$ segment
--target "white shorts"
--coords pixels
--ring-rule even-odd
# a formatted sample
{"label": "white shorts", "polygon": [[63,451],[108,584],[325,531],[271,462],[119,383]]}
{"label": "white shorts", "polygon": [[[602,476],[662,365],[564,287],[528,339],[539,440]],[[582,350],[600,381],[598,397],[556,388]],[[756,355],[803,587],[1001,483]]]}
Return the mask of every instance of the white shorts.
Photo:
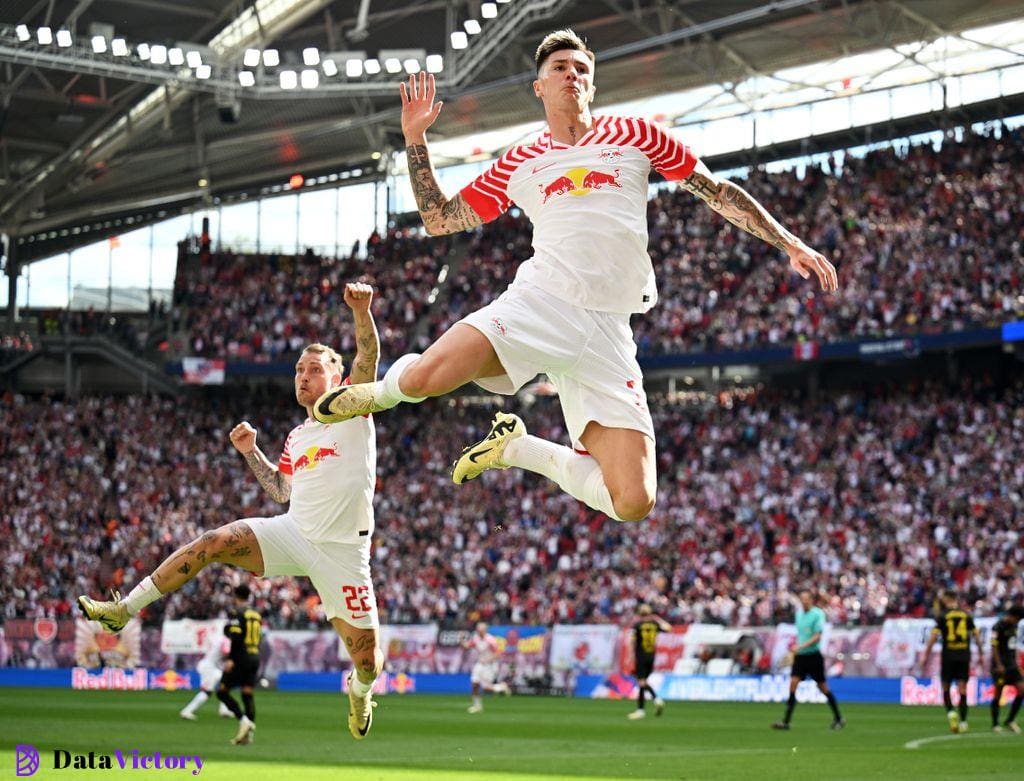
{"label": "white shorts", "polygon": [[471,683],[480,685],[486,688],[492,686],[497,678],[498,671],[498,667],[497,663],[488,663],[476,662],[471,671]]}
{"label": "white shorts", "polygon": [[539,373],[545,373],[558,390],[567,429],[574,446],[580,447],[580,438],[588,422],[595,421],[608,427],[638,430],[654,441],[654,431],[628,315],[586,309],[567,303],[530,284],[513,284],[494,302],[460,320],[487,336],[506,372],[503,376],[477,379],[476,383],[490,392],[512,395]]}
{"label": "white shorts", "polygon": [[222,670],[215,664],[211,661],[201,660],[197,665],[197,671],[200,677],[200,688],[207,691],[211,691],[215,689],[221,678],[222,674]]}
{"label": "white shorts", "polygon": [[327,618],[339,618],[354,627],[366,629],[379,628],[379,617],[370,572],[370,539],[357,543],[311,542],[303,535],[294,519],[288,514],[273,517],[242,519],[252,530],[258,541],[264,563],[264,576],[298,575],[308,577],[318,592]]}

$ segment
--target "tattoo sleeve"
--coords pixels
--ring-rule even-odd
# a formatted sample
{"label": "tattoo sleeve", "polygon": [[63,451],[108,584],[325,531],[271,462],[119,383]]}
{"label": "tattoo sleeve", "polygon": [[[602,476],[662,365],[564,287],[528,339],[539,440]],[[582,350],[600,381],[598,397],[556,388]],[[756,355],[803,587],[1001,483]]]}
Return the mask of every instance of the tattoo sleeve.
{"label": "tattoo sleeve", "polygon": [[425,144],[411,144],[406,149],[410,181],[417,205],[427,232],[431,235],[444,235],[458,232],[481,225],[483,221],[459,194],[450,200],[445,197],[438,184]]}
{"label": "tattoo sleeve", "polygon": [[694,170],[689,177],[681,182],[681,186],[707,203],[710,208],[717,212],[734,225],[785,252],[788,245],[796,241],[796,238],[771,216],[764,207],[742,188],[727,180],[716,178],[701,162]]}
{"label": "tattoo sleeve", "polygon": [[283,504],[287,503],[290,499],[291,485],[282,473],[270,463],[264,454],[258,448],[244,457],[251,470],[261,485],[272,499],[277,502]]}
{"label": "tattoo sleeve", "polygon": [[368,312],[356,312],[355,317],[355,333],[357,349],[353,362],[350,376],[353,383],[362,383],[375,381],[377,377],[379,358],[379,341],[377,329],[372,314]]}

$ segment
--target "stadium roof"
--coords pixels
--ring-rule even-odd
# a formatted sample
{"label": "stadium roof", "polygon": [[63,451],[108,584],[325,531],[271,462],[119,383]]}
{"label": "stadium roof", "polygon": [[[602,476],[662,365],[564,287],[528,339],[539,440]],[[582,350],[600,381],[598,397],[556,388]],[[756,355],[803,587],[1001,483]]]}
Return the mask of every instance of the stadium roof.
{"label": "stadium roof", "polygon": [[[346,169],[382,170],[392,150],[402,148],[395,75],[344,75],[349,59],[385,59],[388,49],[399,60],[443,54],[445,68],[437,75],[446,109],[431,136],[435,141],[499,129],[542,116],[527,84],[533,77],[533,51],[542,34],[567,25],[584,35],[598,54],[598,105],[715,84],[733,85],[746,79],[838,56],[883,49],[1024,17],[1024,7],[1014,0],[776,0],[513,0],[496,4],[469,0],[259,0],[242,4],[236,0],[4,0],[0,12],[0,229],[14,237],[44,231],[58,233],[97,219],[114,234],[124,218],[136,225],[152,220],[153,209],[178,211],[249,192],[298,172],[307,176]],[[138,44],[196,51],[212,68],[204,80],[188,65],[171,68],[139,57]],[[317,70],[316,89],[282,89],[280,70]],[[277,49],[279,66],[244,66],[247,49]],[[454,49],[450,34],[475,18],[483,32],[469,35],[467,48]],[[44,256],[44,249],[26,246],[18,253],[24,261]],[[320,65],[304,65],[304,49],[316,47]],[[240,70],[252,71],[255,84],[244,88],[238,80]],[[322,65],[329,58],[342,72],[329,76]],[[116,39],[123,39],[126,55],[118,56]],[[39,27],[49,28],[50,36],[40,38]]]}

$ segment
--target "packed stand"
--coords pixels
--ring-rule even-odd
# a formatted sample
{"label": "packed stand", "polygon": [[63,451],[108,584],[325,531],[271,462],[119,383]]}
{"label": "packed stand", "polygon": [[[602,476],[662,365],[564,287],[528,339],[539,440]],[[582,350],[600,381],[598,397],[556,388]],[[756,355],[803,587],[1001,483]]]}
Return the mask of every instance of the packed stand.
{"label": "packed stand", "polygon": [[[889,615],[926,615],[935,589],[955,582],[982,613],[1024,594],[1024,379],[1009,386],[914,387],[903,390],[831,395],[818,402],[770,394],[652,402],[658,440],[659,501],[650,519],[633,525],[613,522],[565,495],[545,479],[515,470],[492,472],[461,488],[450,484],[449,459],[486,431],[491,410],[437,399],[377,416],[379,462],[373,573],[383,621],[459,624],[479,618],[499,623],[620,622],[643,599],[654,600],[670,620],[766,625],[787,615],[786,589],[813,583],[834,594],[832,617],[838,623],[876,624]],[[268,499],[228,441],[227,432],[238,418],[252,421],[264,450],[273,460],[302,411],[283,411],[281,388],[256,396],[196,396],[189,403],[147,398],[91,398],[72,403],[5,396],[0,403],[0,454],[18,467],[0,476],[0,560],[19,577],[4,583],[3,617],[69,616],[76,593],[99,595],[133,586],[177,546],[235,518],[274,515],[283,509]],[[245,573],[213,565],[183,590],[146,608],[144,621],[216,615],[230,605],[230,585]],[[323,620],[315,593],[306,579],[258,579],[255,602],[275,627],[308,628]],[[520,410],[531,432],[556,441],[566,441],[558,403],[544,398]]]}
{"label": "packed stand", "polygon": [[0,336],[0,366],[3,366],[24,354],[33,350],[33,344],[31,336],[27,333],[22,331],[15,334],[11,333]]}
{"label": "packed stand", "polygon": [[384,236],[372,235],[367,243],[366,257],[326,258],[309,251],[301,255],[249,255],[227,251],[206,255],[194,273],[179,268],[175,289],[175,305],[185,311],[183,326],[188,334],[188,354],[260,362],[283,360],[312,341],[330,344],[350,356],[356,345],[343,295],[345,282],[360,281],[371,283],[377,292],[374,309],[383,353],[396,356],[409,349],[413,328],[428,304],[431,290],[438,284],[439,271],[447,261],[449,242],[442,239],[428,239],[400,230]]}

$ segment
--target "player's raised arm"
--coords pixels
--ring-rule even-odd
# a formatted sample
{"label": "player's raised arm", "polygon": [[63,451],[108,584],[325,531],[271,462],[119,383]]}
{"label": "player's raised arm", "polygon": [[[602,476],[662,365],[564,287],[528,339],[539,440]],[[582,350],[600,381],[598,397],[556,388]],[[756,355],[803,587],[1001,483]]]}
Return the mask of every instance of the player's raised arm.
{"label": "player's raised arm", "polygon": [[291,476],[281,473],[277,467],[271,463],[256,445],[256,431],[246,420],[234,427],[228,436],[234,446],[242,455],[259,482],[273,500],[283,505],[289,502],[291,491]]}
{"label": "player's raised arm", "polygon": [[352,383],[374,382],[377,378],[379,359],[379,337],[371,309],[373,290],[370,285],[361,283],[348,283],[345,288],[344,295],[345,302],[353,312],[357,350],[353,360],[350,377]]}
{"label": "player's raised arm", "polygon": [[835,268],[822,254],[809,247],[780,224],[761,204],[742,188],[729,180],[719,178],[709,170],[703,162],[697,162],[691,174],[681,182],[681,186],[703,200],[711,208],[733,224],[751,234],[771,244],[788,255],[791,267],[806,280],[812,272],[817,275],[823,290],[832,292],[838,289],[838,282]]}
{"label": "player's raised arm", "polygon": [[449,200],[440,189],[428,154],[425,133],[438,117],[443,103],[433,101],[436,95],[434,75],[421,72],[418,77],[410,74],[408,85],[403,82],[400,86],[402,101],[401,125],[405,138],[408,169],[411,185],[426,232],[431,235],[444,235],[458,232],[481,225],[484,221],[459,194]]}

